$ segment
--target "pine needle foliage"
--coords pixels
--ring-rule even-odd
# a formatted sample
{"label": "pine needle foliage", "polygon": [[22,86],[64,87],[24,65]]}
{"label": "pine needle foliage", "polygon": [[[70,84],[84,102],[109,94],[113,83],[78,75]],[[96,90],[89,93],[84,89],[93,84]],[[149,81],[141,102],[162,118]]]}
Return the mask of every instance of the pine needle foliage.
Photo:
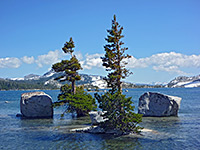
{"label": "pine needle foliage", "polygon": [[75,48],[74,41],[73,43],[72,37],[71,37],[69,42],[67,42],[65,43],[63,48],[61,49],[66,53],[70,53],[71,55],[72,58],[73,56],[73,52],[74,52],[73,48]]}
{"label": "pine needle foliage", "polygon": [[121,94],[122,90],[122,84],[121,79],[124,79],[131,74],[132,74],[129,70],[125,68],[126,63],[127,64],[126,60],[132,56],[129,55],[124,53],[129,49],[127,47],[123,47],[121,46],[125,43],[121,40],[124,36],[122,33],[123,29],[116,20],[116,16],[114,14],[114,17],[112,21],[112,25],[111,29],[107,30],[108,33],[107,38],[104,39],[108,42],[107,43],[104,47],[105,51],[106,52],[104,57],[101,57],[101,58],[103,62],[103,66],[106,67],[106,71],[109,71],[109,73],[107,77],[104,79],[107,81],[108,87],[112,88],[113,92],[114,91],[117,89]]}
{"label": "pine needle foliage", "polygon": [[61,49],[66,53],[72,54],[70,60],[63,60],[60,62],[53,65],[52,67],[55,72],[65,72],[65,74],[55,79],[61,82],[66,81],[70,81],[72,86],[72,90],[71,93],[74,94],[76,93],[76,89],[75,82],[81,79],[80,75],[78,74],[78,70],[81,70],[82,68],[78,60],[74,54],[73,56],[74,49],[73,49],[75,46],[73,41],[71,37],[70,40],[70,41],[65,43],[63,48]]}
{"label": "pine needle foliage", "polygon": [[60,88],[61,93],[58,96],[58,101],[54,103],[54,107],[65,106],[66,106],[67,109],[65,111],[61,116],[64,116],[64,113],[76,113],[78,118],[79,117],[80,117],[88,115],[88,111],[89,112],[92,110],[96,110],[97,107],[95,103],[95,100],[91,95],[84,91],[84,87],[83,86],[77,87],[77,89],[76,94],[71,94],[71,85],[68,85],[66,84]]}
{"label": "pine needle foliage", "polygon": [[102,127],[106,130],[115,130],[119,132],[120,134],[139,133],[142,128],[138,125],[142,120],[142,116],[143,115],[134,113],[134,110],[135,106],[133,106],[132,97],[130,97],[126,98],[126,95],[122,95],[122,94],[118,92],[112,93],[108,92],[103,95],[101,95],[95,94],[95,98],[96,98],[99,104],[99,108],[106,112],[104,116],[106,118],[108,118],[108,120],[100,125]]}
{"label": "pine needle foliage", "polygon": [[108,120],[100,124],[101,128],[102,127],[106,130],[115,130],[118,132],[122,134],[127,134],[132,132],[136,133],[140,132],[140,129],[143,129],[138,125],[142,120],[142,115],[134,113],[134,108],[133,103],[131,100],[132,97],[127,97],[129,98],[125,97],[127,96],[122,94],[122,84],[121,79],[125,79],[125,78],[132,73],[127,69],[126,70],[125,65],[127,65],[127,61],[124,61],[131,57],[127,54],[125,54],[125,51],[129,49],[127,48],[122,48],[123,43],[124,44],[121,40],[124,36],[122,34],[123,26],[122,28],[116,20],[116,16],[114,14],[114,17],[112,21],[112,26],[110,30],[107,30],[108,34],[107,38],[104,39],[109,43],[104,46],[105,52],[106,52],[104,57],[102,57],[103,65],[109,73],[107,77],[105,79],[107,83],[108,87],[112,88],[111,89],[110,91],[102,95],[100,95],[96,93],[95,96],[99,104],[99,108],[106,112],[104,115],[105,118],[108,118]]}
{"label": "pine needle foliage", "polygon": [[60,76],[55,79],[61,82],[66,81],[70,81],[72,85],[67,85],[62,86],[60,90],[61,92],[58,97],[58,101],[54,103],[54,106],[57,106],[66,105],[66,110],[63,114],[63,116],[65,112],[69,112],[72,113],[76,112],[77,116],[78,117],[88,115],[88,112],[96,108],[95,100],[91,95],[86,93],[83,88],[77,87],[76,88],[75,82],[79,80],[81,80],[81,76],[78,73],[79,70],[82,69],[81,65],[75,55],[73,54],[75,46],[73,41],[71,37],[68,43],[67,41],[62,49],[65,53],[72,55],[70,56],[72,57],[68,60],[63,60],[60,62],[53,65],[52,67],[55,72],[64,72],[64,74]]}

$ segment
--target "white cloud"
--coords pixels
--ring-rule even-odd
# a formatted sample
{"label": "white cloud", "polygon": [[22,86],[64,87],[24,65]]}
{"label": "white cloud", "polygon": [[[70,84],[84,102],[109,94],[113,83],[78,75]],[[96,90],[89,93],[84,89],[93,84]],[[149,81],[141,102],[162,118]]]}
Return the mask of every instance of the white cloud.
{"label": "white cloud", "polygon": [[82,54],[79,50],[78,52],[75,52],[75,55],[78,60],[82,60],[83,58]]}
{"label": "white cloud", "polygon": [[[127,68],[151,68],[156,71],[163,71],[171,73],[182,74],[180,75],[187,74],[182,70],[186,70],[189,68],[195,68],[199,69],[200,67],[200,55],[186,55],[179,53],[171,52],[169,53],[161,53],[153,55],[149,57],[141,58],[138,59],[132,56],[131,58],[127,60],[128,62]],[[6,58],[0,58],[0,68],[18,68],[23,62],[27,64],[31,64],[36,63],[39,67],[43,67],[45,65],[51,65],[62,60],[65,55],[66,58],[66,54],[59,50],[54,50],[56,51],[50,51],[46,54],[43,55],[39,55],[36,60],[32,55],[31,57],[25,56],[21,58],[22,59],[12,57]],[[104,54],[98,54],[100,53],[92,54],[87,54],[83,56],[80,52],[76,52],[76,55],[80,62],[83,69],[102,68],[103,68],[102,63],[102,61],[100,57],[104,56]]]}
{"label": "white cloud", "polygon": [[131,68],[142,68],[151,67],[155,70],[157,71],[161,71],[172,72],[180,74],[184,74],[184,72],[180,69],[185,68],[191,68],[189,67],[199,68],[200,66],[200,55],[184,55],[179,53],[172,52],[168,53],[161,53],[153,55],[149,57],[137,59],[133,57],[127,61],[129,61],[128,67]]}
{"label": "white cloud", "polygon": [[[138,59],[132,56],[130,59],[126,60],[128,63],[127,68],[144,68],[151,67],[153,70],[158,71],[164,71],[170,73],[174,73],[183,75],[187,74],[183,71],[183,68],[191,68],[191,67],[195,68],[199,68],[200,66],[200,55],[186,55],[178,53],[172,52],[168,53],[161,53],[153,55],[149,57],[144,58],[140,58]],[[80,62],[84,70],[85,69],[91,69],[94,67],[102,67],[102,61],[100,57],[105,55],[96,53],[91,55],[87,54],[84,57]]]}
{"label": "white cloud", "polygon": [[81,61],[81,66],[82,64],[83,69],[92,69],[94,67],[102,67],[102,61],[100,57],[104,55],[103,54],[99,54],[98,53],[94,54],[91,55],[87,54],[86,54],[84,59],[85,60]]}
{"label": "white cloud", "polygon": [[153,69],[157,71],[163,71],[168,72],[175,73],[183,75],[187,74],[186,73],[180,70],[179,70],[178,66],[171,66],[165,67],[161,65],[159,66],[153,66]]}
{"label": "white cloud", "polygon": [[33,56],[29,57],[25,56],[20,59],[25,63],[30,64],[34,63],[34,57]]}
{"label": "white cloud", "polygon": [[20,59],[12,57],[9,57],[5,58],[0,58],[0,68],[16,68],[20,67],[21,63]]}
{"label": "white cloud", "polygon": [[51,65],[59,61],[60,61],[60,60],[64,55],[65,54],[61,52],[63,51],[57,50],[53,51],[49,51],[48,54],[41,55],[37,57],[37,60],[35,60],[36,64],[40,67],[43,67],[45,65]]}

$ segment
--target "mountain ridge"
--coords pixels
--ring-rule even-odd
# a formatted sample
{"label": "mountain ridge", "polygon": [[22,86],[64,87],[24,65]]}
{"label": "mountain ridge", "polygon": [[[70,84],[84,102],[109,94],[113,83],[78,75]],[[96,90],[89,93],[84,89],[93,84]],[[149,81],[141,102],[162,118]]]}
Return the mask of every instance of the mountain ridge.
{"label": "mountain ridge", "polygon": [[167,87],[173,88],[178,87],[190,88],[193,87],[200,87],[200,75],[196,75],[198,76],[193,76],[189,77],[185,76],[181,76],[177,77],[169,82],[166,86]]}
{"label": "mountain ridge", "polygon": [[[59,89],[62,85],[66,83],[70,83],[67,81],[63,82],[63,84],[57,81],[55,80],[54,79],[59,76],[63,74],[64,73],[57,73],[52,70],[51,70],[41,75],[31,74],[27,75],[22,78],[7,78],[5,79],[1,78],[0,83],[0,90],[5,90],[14,89],[18,90],[19,89],[24,89],[31,88],[31,84],[35,89],[39,88],[39,86],[40,85],[42,89]],[[103,77],[98,75],[94,75],[80,74],[81,76],[81,80],[77,81],[76,84],[79,85],[83,85],[88,88],[106,88],[106,83],[103,79]],[[20,85],[23,84],[24,88]],[[38,85],[38,86],[34,86],[37,85]],[[13,86],[15,87],[12,87]]]}
{"label": "mountain ridge", "polygon": [[[61,83],[55,80],[54,79],[59,76],[63,74],[64,73],[57,73],[52,70],[50,70],[42,75],[30,74],[26,75],[22,78],[16,78],[6,79],[0,78],[0,90],[7,90],[14,89],[12,90],[25,89],[59,89],[63,84],[67,83],[69,84],[68,80],[62,83]],[[122,86],[124,87],[122,88],[175,88],[179,87],[186,88],[196,87],[200,87],[200,75],[189,77],[184,76],[180,76],[175,78],[168,83],[164,85],[164,84],[136,84],[129,82],[123,82]],[[81,80],[77,81],[76,84],[79,85],[84,85],[84,87],[88,89],[92,88],[97,89],[103,89],[107,88],[107,85],[105,81],[103,76],[97,75],[80,74],[81,78]]]}

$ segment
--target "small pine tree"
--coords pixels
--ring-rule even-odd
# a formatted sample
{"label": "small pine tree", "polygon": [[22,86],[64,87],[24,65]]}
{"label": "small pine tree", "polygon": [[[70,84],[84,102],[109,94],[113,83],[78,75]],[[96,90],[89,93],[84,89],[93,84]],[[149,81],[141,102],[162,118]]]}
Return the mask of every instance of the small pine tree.
{"label": "small pine tree", "polygon": [[56,78],[55,80],[59,80],[61,82],[65,81],[69,81],[71,82],[71,86],[67,85],[62,86],[60,90],[61,92],[58,97],[58,102],[56,102],[55,101],[54,106],[59,106],[65,104],[67,104],[67,108],[65,112],[72,112],[70,113],[76,112],[77,116],[78,117],[87,115],[89,111],[90,111],[96,108],[95,100],[92,97],[92,96],[86,93],[83,88],[78,88],[78,92],[76,92],[76,87],[75,82],[81,79],[81,77],[78,73],[78,70],[82,69],[80,64],[78,60],[74,54],[73,55],[74,49],[73,49],[75,46],[73,41],[71,37],[70,40],[70,41],[65,43],[63,48],[61,49],[65,52],[63,53],[69,53],[71,56],[70,60],[63,60],[60,62],[53,65],[52,67],[55,72],[63,72],[64,74]]}
{"label": "small pine tree", "polygon": [[55,79],[58,80],[61,82],[66,81],[70,81],[72,86],[72,90],[71,93],[74,94],[76,93],[76,89],[75,82],[81,79],[81,78],[77,71],[81,69],[82,69],[80,64],[78,60],[75,55],[73,55],[74,50],[73,49],[75,46],[73,41],[71,37],[70,40],[70,41],[65,43],[63,48],[61,49],[66,53],[70,53],[71,55],[71,56],[70,60],[63,60],[59,63],[54,64],[52,67],[55,72],[65,72],[65,74]]}
{"label": "small pine tree", "polygon": [[127,78],[126,77],[130,74],[132,74],[124,66],[128,63],[124,60],[130,58],[130,56],[126,54],[125,55],[125,51],[129,49],[120,47],[124,44],[121,40],[121,38],[125,37],[122,35],[123,26],[122,28],[116,20],[116,16],[114,14],[114,18],[112,21],[112,25],[111,29],[106,31],[109,33],[109,34],[105,40],[109,43],[108,44],[104,46],[106,53],[104,57],[102,57],[103,65],[104,66],[106,67],[106,71],[110,72],[106,78],[105,79],[107,83],[108,87],[110,87],[111,91],[106,93],[103,95],[95,94],[95,97],[99,103],[99,108],[100,108],[104,111],[106,111],[105,116],[108,120],[104,122],[99,126],[101,126],[106,130],[114,129],[115,130],[119,131],[123,134],[126,134],[132,132],[139,132],[141,128],[137,125],[142,121],[142,116],[139,114],[134,113],[134,108],[132,100],[131,102],[131,97],[126,98],[126,96],[122,94],[122,84],[121,79]]}

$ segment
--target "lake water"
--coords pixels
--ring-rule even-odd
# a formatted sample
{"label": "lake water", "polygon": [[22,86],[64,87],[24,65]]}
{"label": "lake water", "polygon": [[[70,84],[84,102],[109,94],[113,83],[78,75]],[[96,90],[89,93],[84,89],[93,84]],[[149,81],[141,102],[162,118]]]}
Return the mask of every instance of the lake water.
{"label": "lake water", "polygon": [[[155,131],[146,133],[142,136],[135,137],[133,136],[126,136],[118,137],[110,135],[101,135],[85,133],[73,133],[68,131],[71,129],[81,127],[91,124],[89,118],[87,117],[76,119],[72,119],[71,115],[67,115],[62,119],[60,119],[60,115],[64,108],[56,109],[54,111],[54,119],[20,119],[16,117],[16,114],[20,112],[20,94],[31,91],[0,91],[0,150],[40,150],[63,150],[61,149],[74,150],[78,149],[87,150],[113,150],[117,149],[122,150],[132,150],[134,149],[141,150],[195,150],[200,149],[200,88],[164,88],[162,89],[129,89],[129,91],[125,93],[128,96],[132,96],[137,110],[138,100],[141,95],[145,92],[158,92],[170,95],[182,97],[181,106],[178,117],[172,117],[154,118],[148,117],[143,119],[141,126]],[[55,102],[59,92],[58,90],[48,90],[43,91],[52,97]],[[4,102],[8,100],[8,104]]]}

